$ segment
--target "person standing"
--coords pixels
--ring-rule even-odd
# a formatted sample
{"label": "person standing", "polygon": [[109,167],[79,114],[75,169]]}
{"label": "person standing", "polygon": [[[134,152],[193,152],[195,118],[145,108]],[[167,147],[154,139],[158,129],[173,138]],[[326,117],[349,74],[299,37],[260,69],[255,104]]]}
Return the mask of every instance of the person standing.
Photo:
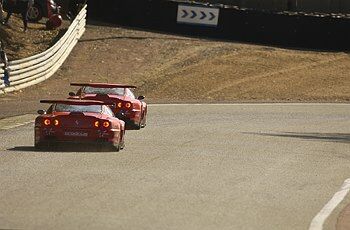
{"label": "person standing", "polygon": [[72,22],[78,14],[80,9],[81,9],[84,4],[86,4],[86,0],[69,0],[68,10],[67,17],[67,18]]}
{"label": "person standing", "polygon": [[27,30],[28,20],[28,9],[34,5],[34,0],[7,0],[7,15],[4,21],[5,24],[7,24],[12,14],[19,11],[22,16],[22,19],[24,27],[24,32],[28,31]]}
{"label": "person standing", "polygon": [[3,9],[3,0],[0,0],[0,23],[3,24],[4,24],[4,20]]}
{"label": "person standing", "polygon": [[0,62],[1,62],[4,64],[3,69],[4,71],[4,75],[2,79],[4,82],[5,86],[10,86],[9,74],[8,63],[8,59],[6,54],[4,50],[4,44],[1,40],[0,42]]}

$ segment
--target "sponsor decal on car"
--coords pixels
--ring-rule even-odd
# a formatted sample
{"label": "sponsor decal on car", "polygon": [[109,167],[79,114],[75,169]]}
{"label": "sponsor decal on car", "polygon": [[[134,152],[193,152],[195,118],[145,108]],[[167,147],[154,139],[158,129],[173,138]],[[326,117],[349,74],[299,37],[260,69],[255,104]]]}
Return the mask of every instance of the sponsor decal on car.
{"label": "sponsor decal on car", "polygon": [[88,135],[88,133],[84,132],[77,132],[79,131],[75,132],[71,131],[72,132],[64,132],[64,135],[67,136],[82,137],[87,137]]}

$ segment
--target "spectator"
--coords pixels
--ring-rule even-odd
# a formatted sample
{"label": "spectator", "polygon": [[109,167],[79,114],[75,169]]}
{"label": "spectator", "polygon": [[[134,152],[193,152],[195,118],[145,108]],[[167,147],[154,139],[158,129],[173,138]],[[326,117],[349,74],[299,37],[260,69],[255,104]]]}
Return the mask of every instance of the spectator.
{"label": "spectator", "polygon": [[85,0],[69,0],[68,12],[67,17],[70,21],[73,21],[78,14],[83,5],[85,5],[87,1]]}
{"label": "spectator", "polygon": [[2,79],[4,82],[5,86],[10,86],[9,76],[8,63],[8,59],[6,54],[4,50],[4,44],[1,40],[0,42],[0,63],[1,61],[4,65],[3,67],[4,73],[4,77]]}
{"label": "spectator", "polygon": [[22,16],[23,23],[24,27],[24,31],[28,30],[27,29],[28,19],[28,12],[29,8],[33,6],[34,2],[34,0],[7,0],[7,15],[4,22],[7,24],[9,20],[9,19],[13,13],[19,12]]}
{"label": "spectator", "polygon": [[0,0],[0,23],[3,24],[4,24],[3,8],[3,0]]}

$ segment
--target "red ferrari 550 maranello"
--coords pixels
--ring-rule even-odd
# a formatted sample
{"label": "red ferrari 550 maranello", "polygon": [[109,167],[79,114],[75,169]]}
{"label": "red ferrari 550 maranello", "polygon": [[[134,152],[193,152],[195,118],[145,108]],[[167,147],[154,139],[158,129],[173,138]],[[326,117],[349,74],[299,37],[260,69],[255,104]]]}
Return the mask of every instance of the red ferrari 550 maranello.
{"label": "red ferrari 550 maranello", "polygon": [[142,128],[146,126],[147,104],[142,100],[146,97],[140,95],[137,99],[131,90],[137,87],[136,86],[119,84],[95,83],[71,83],[72,86],[80,86],[80,88],[75,95],[73,92],[69,93],[71,99],[95,100],[102,101],[112,104],[110,107],[118,118],[124,120],[128,129],[138,129]]}
{"label": "red ferrari 550 maranello", "polygon": [[41,110],[37,111],[40,115],[35,119],[35,148],[40,149],[54,145],[65,143],[74,143],[95,144],[114,149],[118,151],[124,147],[125,123],[121,120],[115,117],[113,113],[106,103],[101,101],[85,100],[41,100],[40,103],[47,103],[51,105],[47,111]]}

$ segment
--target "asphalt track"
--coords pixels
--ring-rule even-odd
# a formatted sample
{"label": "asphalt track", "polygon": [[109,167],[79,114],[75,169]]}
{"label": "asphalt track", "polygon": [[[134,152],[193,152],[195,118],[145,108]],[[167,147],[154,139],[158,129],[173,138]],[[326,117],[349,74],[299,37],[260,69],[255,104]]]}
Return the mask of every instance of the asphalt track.
{"label": "asphalt track", "polygon": [[[344,104],[239,104],[235,105],[154,105],[150,107],[148,126],[140,131],[128,131],[126,138],[126,149],[118,153],[85,151],[36,152],[33,148],[33,124],[27,124],[27,120],[11,121],[16,128],[8,127],[0,132],[0,229],[269,229],[308,229],[312,220],[340,188],[346,179],[350,178],[350,105]],[[340,212],[350,201],[348,193],[324,224],[325,229],[333,229]],[[25,115],[23,119],[32,119]]]}

